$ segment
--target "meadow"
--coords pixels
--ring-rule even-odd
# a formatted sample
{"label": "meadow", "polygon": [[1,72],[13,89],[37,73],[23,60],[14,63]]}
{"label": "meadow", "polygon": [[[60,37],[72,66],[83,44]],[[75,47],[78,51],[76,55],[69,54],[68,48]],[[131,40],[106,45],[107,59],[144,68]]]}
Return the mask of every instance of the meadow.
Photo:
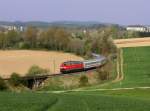
{"label": "meadow", "polygon": [[89,93],[85,92],[69,93],[56,94],[48,93],[30,93],[32,92],[24,93],[12,93],[6,92],[8,93],[0,93],[0,110],[3,111],[49,111],[142,111],[144,108],[144,111],[149,111],[150,109],[150,104],[149,106],[150,100],[150,99],[145,99],[123,96],[116,96],[109,94],[104,94],[104,92],[93,92]]}
{"label": "meadow", "polygon": [[5,92],[1,92],[0,95],[0,111],[44,111],[52,106],[57,100],[57,98],[53,95],[38,94],[28,93],[19,93],[21,94],[15,93]]}
{"label": "meadow", "polygon": [[123,49],[123,54],[124,62],[123,66],[124,76],[124,80],[120,83],[121,87],[137,87],[150,86],[150,47],[137,47],[135,48],[127,48]]}

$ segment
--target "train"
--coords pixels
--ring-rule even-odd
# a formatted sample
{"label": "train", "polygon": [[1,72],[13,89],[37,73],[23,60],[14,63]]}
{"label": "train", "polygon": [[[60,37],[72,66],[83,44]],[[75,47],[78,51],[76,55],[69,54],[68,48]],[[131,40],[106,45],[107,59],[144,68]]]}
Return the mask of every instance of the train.
{"label": "train", "polygon": [[61,64],[60,68],[60,72],[63,73],[65,73],[77,71],[89,70],[87,69],[97,68],[103,66],[107,61],[106,57],[102,56],[94,59],[93,59],[82,61],[67,61]]}

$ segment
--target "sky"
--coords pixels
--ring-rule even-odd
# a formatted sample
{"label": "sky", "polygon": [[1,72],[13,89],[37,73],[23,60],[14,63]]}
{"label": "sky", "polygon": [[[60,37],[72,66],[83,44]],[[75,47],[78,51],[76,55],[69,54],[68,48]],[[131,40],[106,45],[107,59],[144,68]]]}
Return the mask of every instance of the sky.
{"label": "sky", "polygon": [[0,21],[44,21],[48,22],[57,21],[95,21],[107,23],[115,23],[125,25],[133,24],[150,25],[150,0],[0,0]]}

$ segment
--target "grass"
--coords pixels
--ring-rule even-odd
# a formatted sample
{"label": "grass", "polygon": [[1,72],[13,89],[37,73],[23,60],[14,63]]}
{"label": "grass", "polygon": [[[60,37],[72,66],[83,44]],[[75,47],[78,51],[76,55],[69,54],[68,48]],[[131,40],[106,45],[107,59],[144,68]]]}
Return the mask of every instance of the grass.
{"label": "grass", "polygon": [[131,99],[132,98],[120,97],[106,96],[102,95],[88,94],[73,94],[71,95],[64,95],[62,96],[63,100],[64,101],[62,101],[54,107],[53,106],[53,111],[136,111],[140,110],[139,111],[143,109],[144,106],[145,110],[146,111],[150,110],[149,102],[150,102],[149,100]]}
{"label": "grass", "polygon": [[125,86],[131,87],[144,86],[150,86],[150,47],[140,47],[136,48],[127,48],[123,50],[124,52],[124,71],[125,77],[123,82],[122,80],[122,85]]}
{"label": "grass", "polygon": [[3,111],[49,111],[142,111],[144,108],[144,111],[149,111],[150,109],[150,104],[149,106],[150,100],[150,99],[133,98],[125,96],[115,96],[111,94],[109,94],[105,95],[104,92],[93,92],[89,93],[85,92],[69,93],[64,94],[38,93],[12,93],[6,92],[8,93],[0,93],[0,110]]}
{"label": "grass", "polygon": [[74,94],[80,94],[78,93],[83,94],[88,94],[92,95],[90,94],[95,95],[108,95],[106,96],[110,95],[108,96],[119,97],[125,97],[135,99],[150,100],[150,89],[140,89],[137,88],[133,89],[132,90],[130,89],[126,90],[128,89],[116,90],[112,90],[98,91],[91,91],[87,92],[83,91],[77,92],[71,92]]}
{"label": "grass", "polygon": [[131,90],[125,90],[111,91],[106,91],[100,92],[108,95],[119,96],[128,97],[132,98],[136,99],[135,98],[147,100],[150,100],[150,89],[135,89]]}
{"label": "grass", "polygon": [[19,93],[2,92],[1,94],[0,92],[0,110],[3,111],[43,111],[51,107],[57,100],[57,98],[53,95],[38,94],[28,93],[23,93],[17,94]]}

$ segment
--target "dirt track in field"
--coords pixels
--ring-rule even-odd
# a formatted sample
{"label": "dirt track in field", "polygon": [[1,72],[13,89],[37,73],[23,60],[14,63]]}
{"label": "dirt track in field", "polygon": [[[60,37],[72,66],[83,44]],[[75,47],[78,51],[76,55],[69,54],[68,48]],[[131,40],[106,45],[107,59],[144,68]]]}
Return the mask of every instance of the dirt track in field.
{"label": "dirt track in field", "polygon": [[[115,83],[123,80],[124,79],[123,64],[123,52],[121,48],[132,47],[137,47],[146,46],[150,46],[150,37],[146,37],[144,38],[138,38],[124,39],[120,39],[114,40],[114,42],[119,49],[120,47],[120,55],[119,53],[120,60],[118,61],[117,62],[117,76],[115,80],[111,82]],[[120,63],[118,62],[120,61]],[[119,67],[120,64],[120,68]]]}
{"label": "dirt track in field", "polygon": [[144,38],[139,38],[125,39],[120,39],[114,40],[114,42],[117,46],[118,48],[129,47],[133,47],[146,46],[150,46],[150,37],[146,37]]}
{"label": "dirt track in field", "polygon": [[22,50],[18,51],[20,50],[8,51],[9,50],[4,51],[0,50],[0,76],[4,78],[6,78],[10,76],[12,72],[16,72],[21,74],[21,76],[24,76],[27,72],[28,69],[33,65],[37,65],[43,68],[49,69],[51,73],[59,73],[59,67],[62,62],[70,60],[83,60],[82,58],[72,54],[60,52],[49,51],[38,51]]}

